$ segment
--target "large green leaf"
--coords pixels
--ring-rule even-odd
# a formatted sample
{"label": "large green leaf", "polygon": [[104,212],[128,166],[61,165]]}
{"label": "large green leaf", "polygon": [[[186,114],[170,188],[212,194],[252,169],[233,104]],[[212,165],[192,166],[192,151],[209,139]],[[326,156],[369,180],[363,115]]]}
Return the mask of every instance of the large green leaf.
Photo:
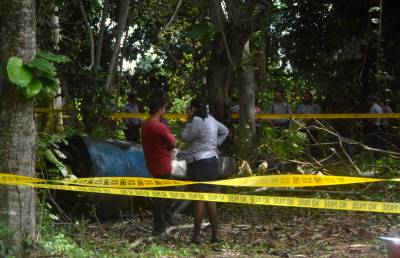
{"label": "large green leaf", "polygon": [[41,77],[41,80],[44,88],[48,88],[53,90],[57,90],[59,88],[59,84],[60,84],[58,79],[56,77],[50,78],[45,77]]}
{"label": "large green leaf", "polygon": [[32,81],[33,75],[31,71],[23,65],[23,60],[17,57],[12,57],[8,60],[7,67],[7,72],[9,80],[14,84],[20,87],[25,87]]}
{"label": "large green leaf", "polygon": [[64,63],[71,62],[71,59],[66,56],[62,55],[58,55],[48,51],[39,51],[37,55],[38,57],[46,59],[46,60],[58,63]]}
{"label": "large green leaf", "polygon": [[42,82],[43,86],[41,95],[46,98],[51,98],[55,96],[59,87],[59,83],[58,79],[54,78],[53,79],[55,80],[51,80],[47,78],[43,78],[42,76]]}
{"label": "large green leaf", "polygon": [[201,23],[193,24],[190,29],[190,30],[186,32],[186,36],[194,40],[199,40],[205,38],[209,38],[214,32],[214,28],[212,24],[207,22],[205,23]]}
{"label": "large green leaf", "polygon": [[35,58],[26,65],[34,70],[35,68],[39,70],[43,73],[54,76],[56,75],[56,67],[51,63],[45,59],[41,58]]}
{"label": "large green leaf", "polygon": [[26,98],[31,98],[35,96],[40,92],[42,88],[42,84],[40,80],[35,79],[29,84],[26,87],[22,88],[22,92]]}
{"label": "large green leaf", "polygon": [[49,84],[55,84],[59,85],[59,81],[57,77],[48,75],[49,74],[42,74],[42,77],[41,75],[40,79],[42,82],[44,87]]}

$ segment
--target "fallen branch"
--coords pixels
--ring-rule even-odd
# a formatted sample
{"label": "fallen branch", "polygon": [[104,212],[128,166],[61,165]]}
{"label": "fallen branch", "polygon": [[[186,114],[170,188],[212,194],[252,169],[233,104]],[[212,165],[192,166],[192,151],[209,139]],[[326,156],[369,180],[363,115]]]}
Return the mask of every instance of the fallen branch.
{"label": "fallen branch", "polygon": [[130,246],[129,250],[131,250],[135,248],[141,244],[143,242],[144,238],[142,237],[140,237],[131,244],[130,244],[129,248]]}
{"label": "fallen branch", "polygon": [[[172,231],[176,230],[189,229],[193,228],[195,226],[192,224],[184,224],[186,225],[172,226],[168,227],[166,230],[166,234],[169,235]],[[202,223],[201,226],[202,230],[203,229],[207,227],[210,226],[210,223]]]}

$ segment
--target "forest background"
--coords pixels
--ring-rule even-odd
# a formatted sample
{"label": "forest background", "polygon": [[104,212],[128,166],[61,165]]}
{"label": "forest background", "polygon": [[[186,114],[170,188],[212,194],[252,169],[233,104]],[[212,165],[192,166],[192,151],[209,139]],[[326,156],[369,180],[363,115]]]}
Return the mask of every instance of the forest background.
{"label": "forest background", "polygon": [[[37,171],[46,171],[44,161],[50,148],[67,137],[76,134],[99,138],[123,139],[124,122],[108,118],[111,113],[123,111],[129,95],[135,94],[140,108],[145,113],[148,102],[161,92],[166,92],[170,101],[169,112],[183,113],[186,105],[195,95],[207,98],[212,114],[221,121],[229,123],[227,108],[238,98],[241,118],[238,125],[231,124],[236,140],[222,150],[228,154],[237,157],[239,166],[248,168],[246,173],[263,173],[257,166],[267,160],[275,162],[297,161],[297,168],[314,173],[327,167],[318,160],[328,158],[343,159],[349,175],[371,173],[387,176],[395,175],[399,164],[397,150],[397,122],[392,123],[389,152],[377,159],[364,144],[364,120],[331,120],[321,123],[324,133],[319,137],[320,144],[335,141],[336,146],[320,147],[324,155],[309,155],[307,138],[300,130],[305,124],[301,122],[292,128],[279,140],[270,129],[268,122],[263,123],[262,132],[257,136],[254,106],[267,110],[276,89],[284,89],[289,105],[298,106],[303,92],[312,92],[325,113],[368,113],[367,97],[373,94],[386,101],[395,112],[399,110],[400,36],[399,7],[395,0],[344,0],[312,1],[279,0],[219,1],[148,0],[94,1],[41,0],[20,2],[15,0],[0,3],[1,13],[0,27],[2,32],[0,58],[0,150],[4,153],[0,160],[0,171],[19,173],[34,177]],[[26,243],[21,239],[36,239],[36,202],[31,190],[2,189],[4,204],[0,214],[7,216],[13,210],[23,218],[17,224],[5,218],[5,228],[24,229],[12,239],[19,243]],[[7,64],[12,56],[20,57],[33,72],[32,76],[19,73],[16,80],[6,76]],[[34,116],[34,107],[64,108],[66,113],[53,113]],[[342,143],[355,146],[356,157],[348,157]],[[177,122],[170,125],[178,133],[183,124]],[[38,79],[26,83],[21,79],[23,75]],[[12,252],[4,247],[2,253]],[[20,67],[17,60],[14,67]]]}

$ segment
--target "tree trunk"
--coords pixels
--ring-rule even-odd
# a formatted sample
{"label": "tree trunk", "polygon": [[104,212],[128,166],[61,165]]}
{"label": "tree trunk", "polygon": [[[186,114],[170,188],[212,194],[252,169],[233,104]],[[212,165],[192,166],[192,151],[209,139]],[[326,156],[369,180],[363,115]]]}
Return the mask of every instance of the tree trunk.
{"label": "tree trunk", "polygon": [[[61,112],[49,112],[47,115],[47,119],[46,124],[44,130],[45,133],[53,133],[57,132],[60,133],[64,132],[64,128],[63,113]],[[52,29],[51,32],[51,37],[53,45],[54,50],[58,50],[59,48],[60,34],[60,30],[59,17],[57,13],[58,11],[58,7],[54,7],[52,16],[50,17]],[[56,95],[53,99],[51,103],[49,103],[49,109],[62,109],[62,88],[60,87],[57,91]]]}
{"label": "tree trunk", "polygon": [[100,69],[101,59],[102,49],[103,41],[104,37],[105,25],[106,20],[109,6],[109,2],[108,0],[104,0],[103,4],[101,20],[100,24],[100,28],[98,41],[97,46],[95,58],[95,62],[94,66],[95,70],[96,71]]}
{"label": "tree trunk", "polygon": [[254,10],[255,2],[250,0],[243,4],[241,1],[230,1],[226,2],[227,6],[226,10],[230,18],[228,21],[221,7],[221,1],[217,0],[210,0],[209,5],[211,8],[211,19],[216,29],[216,35],[213,44],[211,56],[208,65],[207,79],[208,93],[208,97],[212,114],[219,120],[224,121],[228,119],[226,110],[229,104],[229,99],[230,89],[238,84],[240,79],[239,77],[244,45],[248,41],[251,31],[250,18]]}
{"label": "tree trunk", "polygon": [[117,66],[121,45],[121,41],[126,25],[127,18],[129,13],[129,8],[130,0],[123,0],[121,4],[119,18],[116,40],[110,65],[109,69],[109,73],[106,80],[105,89],[106,91],[110,90],[113,79]]}
{"label": "tree trunk", "polygon": [[208,64],[208,70],[206,78],[208,89],[208,98],[211,112],[217,120],[223,121],[227,119],[225,109],[229,102],[227,98],[230,82],[231,84],[231,69],[228,62],[222,37],[215,39],[212,51],[210,60]]}
{"label": "tree trunk", "polygon": [[[228,46],[230,49],[230,59],[228,56],[225,43],[222,36],[217,36],[214,42],[210,60],[208,64],[208,70],[206,79],[208,88],[208,97],[211,110],[214,116],[222,121],[226,120],[228,113],[226,110],[230,102],[229,97],[230,91],[233,87],[238,86],[240,73],[239,70],[242,58],[244,46],[250,35],[250,32],[233,29],[227,33],[227,38]],[[235,67],[231,66],[229,59],[233,61]]]}
{"label": "tree trunk", "polygon": [[[57,13],[58,11],[58,7],[54,7],[54,13],[52,16],[53,23],[57,29],[57,33],[52,33],[52,40],[55,51],[59,49],[60,33],[59,34],[60,29],[59,18]],[[61,109],[63,108],[62,101],[62,87],[58,88],[56,97],[54,97],[53,102],[53,108],[56,109]],[[65,132],[64,131],[64,127],[63,114],[62,112],[57,112],[56,115],[56,132],[61,133]]]}
{"label": "tree trunk", "polygon": [[247,159],[251,159],[254,153],[254,147],[256,131],[255,126],[255,95],[256,85],[255,80],[254,69],[251,58],[249,46],[249,40],[244,47],[243,58],[241,70],[241,82],[239,87],[240,91],[240,97],[239,101],[240,107],[240,124],[238,142],[239,157]]}
{"label": "tree trunk", "polygon": [[[34,105],[33,101],[24,99],[8,81],[3,77],[3,87],[0,98],[0,172],[11,173],[28,176],[35,176],[35,166],[37,142],[37,134],[34,116]],[[8,0],[6,1],[0,1],[0,30],[1,34],[0,41],[0,65],[3,69],[11,56],[17,56],[27,61],[35,57],[36,53],[36,35],[35,0]],[[35,206],[36,196],[34,188],[0,186],[0,213],[1,219],[6,221],[6,225],[15,232],[10,239],[15,246],[22,248],[25,239],[34,239],[36,231],[36,208]]]}
{"label": "tree trunk", "polygon": [[79,0],[80,7],[81,11],[83,17],[88,31],[90,44],[90,69],[93,69],[95,65],[95,46],[93,32],[85,10],[81,0]]}

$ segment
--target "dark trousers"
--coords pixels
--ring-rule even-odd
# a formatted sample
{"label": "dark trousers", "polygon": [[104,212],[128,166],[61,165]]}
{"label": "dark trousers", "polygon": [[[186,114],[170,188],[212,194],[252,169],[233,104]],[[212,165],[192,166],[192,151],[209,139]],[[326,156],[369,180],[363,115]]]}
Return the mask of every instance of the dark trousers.
{"label": "dark trousers", "polygon": [[[162,233],[164,232],[172,218],[170,210],[170,206],[167,200],[168,199],[160,198],[152,198],[153,206],[153,233],[157,234]],[[168,175],[164,175],[155,177],[155,178],[162,179],[171,179],[171,174],[166,174]],[[166,190],[168,189],[162,188],[158,188],[154,190]]]}
{"label": "dark trousers", "polygon": [[370,147],[378,149],[382,149],[381,130],[381,129],[379,125],[368,125],[367,130],[367,143]]}
{"label": "dark trousers", "polygon": [[140,125],[136,125],[134,126],[128,126],[126,130],[125,129],[125,134],[126,140],[133,142],[140,143]]}

